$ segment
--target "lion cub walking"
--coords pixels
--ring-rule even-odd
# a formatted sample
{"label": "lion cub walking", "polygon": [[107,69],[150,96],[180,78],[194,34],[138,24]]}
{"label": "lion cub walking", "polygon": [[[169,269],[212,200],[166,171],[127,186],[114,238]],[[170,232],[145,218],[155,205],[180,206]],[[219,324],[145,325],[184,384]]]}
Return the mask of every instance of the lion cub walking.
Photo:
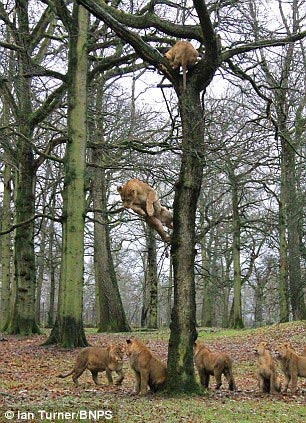
{"label": "lion cub walking", "polygon": [[280,392],[281,388],[280,378],[276,376],[275,365],[272,357],[270,353],[266,348],[267,342],[260,342],[258,346],[254,349],[254,353],[257,359],[257,376],[259,388],[261,392],[266,393],[273,393]]}
{"label": "lion cub walking", "polygon": [[232,371],[232,360],[227,354],[218,352],[212,352],[202,343],[197,340],[194,344],[194,359],[196,368],[197,368],[202,386],[207,390],[209,386],[210,375],[214,376],[216,381],[216,385],[215,389],[219,389],[222,384],[222,373],[226,378],[229,385],[229,390],[236,390],[236,387]]}
{"label": "lion cub walking", "polygon": [[116,381],[116,385],[120,385],[124,378],[122,367],[123,367],[123,358],[125,349],[123,345],[117,344],[110,344],[107,348],[95,347],[87,347],[80,351],[76,358],[76,362],[74,368],[69,373],[57,375],[61,378],[65,378],[71,375],[76,387],[78,384],[78,379],[86,369],[90,370],[93,380],[96,385],[99,385],[97,377],[99,372],[105,371],[109,385],[113,385],[112,371],[115,371],[119,377]]}
{"label": "lion cub walking", "polygon": [[154,393],[166,383],[167,370],[166,365],[159,360],[145,345],[135,338],[127,339],[127,354],[129,358],[130,365],[134,372],[136,381],[136,393],[140,395],[145,395],[147,391],[148,384],[150,388]]}
{"label": "lion cub walking", "polygon": [[289,343],[284,343],[278,345],[276,349],[277,358],[280,362],[282,370],[285,376],[284,392],[286,392],[288,388],[290,381],[291,383],[291,392],[296,394],[297,388],[297,383],[298,377],[306,377],[306,356],[296,354]]}

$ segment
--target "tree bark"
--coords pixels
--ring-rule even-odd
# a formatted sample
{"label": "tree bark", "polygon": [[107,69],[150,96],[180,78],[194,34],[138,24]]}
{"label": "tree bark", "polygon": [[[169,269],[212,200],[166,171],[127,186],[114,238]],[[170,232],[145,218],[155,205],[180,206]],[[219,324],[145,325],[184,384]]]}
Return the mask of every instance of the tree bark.
{"label": "tree bark", "polygon": [[[0,303],[0,330],[6,330],[10,319],[10,309],[11,287],[11,261],[12,257],[11,250],[11,233],[0,235],[1,272],[1,280]],[[11,170],[9,165],[5,164],[3,175],[3,197],[1,225],[1,231],[5,231],[9,229],[11,224]]]}
{"label": "tree bark", "polygon": [[236,328],[243,328],[244,326],[242,316],[241,291],[241,275],[240,252],[240,239],[241,231],[239,211],[238,184],[233,170],[229,170],[229,178],[231,182],[232,197],[233,225],[233,243],[232,248],[233,254],[234,276],[234,289],[233,310],[232,319],[230,323],[231,327]]}
{"label": "tree bark", "polygon": [[182,121],[183,140],[182,147],[183,152],[179,178],[176,187],[174,206],[173,232],[171,254],[173,263],[174,285],[174,303],[170,327],[171,331],[169,342],[168,363],[168,376],[167,385],[170,390],[192,391],[196,389],[193,361],[193,345],[197,336],[196,327],[195,285],[194,276],[195,242],[195,217],[198,199],[201,187],[204,162],[203,153],[204,131],[203,113],[201,105],[199,91],[190,86],[179,98],[180,113]]}
{"label": "tree bark", "polygon": [[146,231],[147,249],[147,264],[145,274],[145,286],[144,288],[147,293],[144,306],[145,311],[145,323],[148,328],[156,329],[158,326],[158,283],[157,266],[157,262],[156,243],[154,230],[147,225]]}
{"label": "tree bark", "polygon": [[57,319],[54,327],[46,344],[58,343],[67,348],[86,346],[87,342],[83,326],[82,314],[83,304],[84,243],[85,193],[85,175],[87,128],[87,39],[89,18],[87,10],[74,2],[71,20],[67,23],[69,34],[68,81],[68,140],[65,158],[65,173],[63,197],[63,242]]}
{"label": "tree bark", "polygon": [[281,175],[281,188],[280,199],[278,203],[279,207],[278,215],[278,219],[279,225],[278,224],[279,238],[279,283],[278,287],[279,297],[279,319],[280,323],[289,322],[289,303],[288,280],[288,266],[287,247],[286,230],[286,226],[284,190],[284,173],[282,170]]}
{"label": "tree bark", "polygon": [[[0,235],[0,248],[1,270],[0,310],[0,330],[6,330],[10,320],[10,313],[11,309],[10,305],[11,293],[11,261],[12,257],[11,248],[11,243],[12,239],[11,233]],[[12,195],[11,191],[12,175],[7,153],[4,157],[5,163],[3,173],[3,198],[1,214],[0,231],[6,231],[10,229],[12,219],[11,206]],[[4,128],[9,124],[9,108],[7,99],[3,96],[3,107],[2,124]]]}
{"label": "tree bark", "polygon": [[7,332],[13,334],[29,335],[40,332],[35,320],[35,288],[36,284],[34,246],[34,223],[33,219],[35,212],[35,196],[34,198],[36,169],[32,148],[29,142],[32,140],[33,130],[30,119],[32,110],[31,95],[31,79],[27,77],[29,68],[28,55],[30,57],[28,11],[28,1],[16,1],[16,8],[18,19],[18,36],[23,49],[18,51],[18,71],[16,93],[17,93],[19,114],[18,118],[19,132],[17,143],[17,156],[18,170],[15,181],[15,224],[18,225],[15,231],[14,242],[14,253],[16,292],[12,313]]}

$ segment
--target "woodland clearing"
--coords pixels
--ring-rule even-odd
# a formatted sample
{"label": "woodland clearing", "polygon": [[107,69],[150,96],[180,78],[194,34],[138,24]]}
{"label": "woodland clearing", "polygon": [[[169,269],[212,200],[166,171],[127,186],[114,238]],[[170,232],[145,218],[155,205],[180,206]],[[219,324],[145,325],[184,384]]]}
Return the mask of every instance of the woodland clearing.
{"label": "woodland clearing", "polygon": [[[71,378],[59,379],[57,375],[72,368],[78,350],[65,350],[56,346],[41,346],[47,335],[27,337],[6,336],[7,341],[0,342],[0,422],[14,421],[55,422],[94,421],[93,416],[98,412],[96,421],[135,422],[183,422],[194,423],[263,422],[267,423],[282,422],[301,423],[306,421],[306,380],[299,378],[297,394],[285,393],[274,395],[262,394],[258,392],[255,376],[256,361],[252,348],[261,341],[267,341],[271,347],[278,342],[290,341],[297,352],[301,352],[306,343],[306,322],[295,322],[254,329],[230,330],[198,328],[199,339],[205,341],[212,350],[228,352],[234,360],[233,370],[238,390],[230,393],[225,382],[219,391],[209,390],[200,395],[187,395],[173,396],[162,394],[149,394],[141,399],[134,394],[134,379],[126,357],[124,362],[125,378],[122,385],[108,387],[105,373],[99,373],[100,386],[95,386],[87,370],[79,379],[80,387],[75,387]],[[138,331],[133,333],[148,345],[161,359],[166,361],[169,331],[165,329],[157,331]],[[123,342],[131,335],[126,333],[106,334],[98,334],[92,329],[86,329],[86,336],[91,345],[104,346],[112,340]],[[7,411],[11,412],[11,420],[6,419]],[[277,364],[278,371],[283,381],[283,376]],[[111,414],[101,415],[108,410]]]}

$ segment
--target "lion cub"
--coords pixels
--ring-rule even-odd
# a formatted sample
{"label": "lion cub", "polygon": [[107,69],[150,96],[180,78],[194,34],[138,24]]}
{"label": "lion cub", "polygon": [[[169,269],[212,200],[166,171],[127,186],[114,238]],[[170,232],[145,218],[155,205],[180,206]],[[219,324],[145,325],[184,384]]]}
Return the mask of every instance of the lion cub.
{"label": "lion cub", "polygon": [[167,370],[166,365],[159,360],[145,345],[135,338],[127,339],[127,353],[130,365],[134,372],[136,381],[136,393],[140,395],[145,395],[147,391],[148,384],[150,388],[154,393],[161,388],[165,383],[166,381]]}
{"label": "lion cub", "polygon": [[95,347],[87,347],[80,351],[76,358],[76,362],[74,368],[69,373],[57,375],[59,378],[65,378],[71,375],[74,383],[78,386],[78,379],[86,369],[90,370],[93,380],[96,385],[99,385],[97,377],[99,372],[106,371],[109,386],[113,384],[112,371],[115,371],[119,377],[116,381],[116,385],[120,385],[124,379],[124,375],[122,370],[123,364],[123,358],[125,349],[123,345],[117,344],[110,344],[107,348]]}
{"label": "lion cub", "polygon": [[171,229],[173,228],[173,217],[171,212],[165,207],[161,205],[160,200],[156,191],[146,183],[137,179],[131,179],[122,186],[118,186],[117,189],[121,197],[124,208],[131,209],[139,215],[143,217],[149,226],[156,230],[161,237],[163,241],[167,243],[170,242],[170,237],[164,230],[163,225]]}
{"label": "lion cub", "polygon": [[288,388],[290,381],[291,383],[291,392],[294,393],[297,391],[297,383],[298,377],[306,377],[306,356],[302,355],[300,356],[294,351],[289,343],[285,343],[277,345],[276,352],[277,358],[280,362],[283,372],[285,376],[285,381],[284,392],[286,392]]}
{"label": "lion cub", "polygon": [[222,385],[222,381],[221,377],[223,373],[228,381],[230,391],[236,390],[236,386],[234,380],[232,370],[232,360],[227,354],[218,352],[212,352],[202,343],[197,340],[194,344],[194,350],[193,350],[195,365],[198,371],[201,383],[204,388],[208,389],[209,385],[210,375],[214,376],[216,381],[216,385],[215,389],[219,389]]}
{"label": "lion cub", "polygon": [[266,393],[273,393],[280,392],[281,388],[281,385],[279,377],[278,378],[276,374],[274,362],[270,353],[266,348],[267,342],[260,342],[258,346],[254,349],[254,353],[257,359],[257,376],[259,388],[261,392]]}
{"label": "lion cub", "polygon": [[176,42],[174,46],[169,49],[165,54],[165,57],[169,60],[171,65],[173,69],[178,69],[181,65],[183,74],[183,89],[186,90],[186,73],[188,67],[193,67],[196,63],[199,55],[197,50],[193,46],[190,42],[183,40]]}

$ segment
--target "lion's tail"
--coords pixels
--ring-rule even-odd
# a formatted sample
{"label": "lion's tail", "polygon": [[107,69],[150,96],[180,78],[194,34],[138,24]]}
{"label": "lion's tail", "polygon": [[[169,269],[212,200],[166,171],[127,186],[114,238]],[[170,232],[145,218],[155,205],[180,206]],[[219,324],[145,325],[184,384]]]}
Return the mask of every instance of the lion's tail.
{"label": "lion's tail", "polygon": [[69,373],[65,374],[60,374],[56,377],[62,378],[65,378],[69,376],[74,372],[74,367]]}
{"label": "lion's tail", "polygon": [[224,373],[229,385],[229,390],[231,391],[235,391],[237,389],[236,386],[233,375],[232,370],[232,365],[233,364],[229,363],[224,370]]}

